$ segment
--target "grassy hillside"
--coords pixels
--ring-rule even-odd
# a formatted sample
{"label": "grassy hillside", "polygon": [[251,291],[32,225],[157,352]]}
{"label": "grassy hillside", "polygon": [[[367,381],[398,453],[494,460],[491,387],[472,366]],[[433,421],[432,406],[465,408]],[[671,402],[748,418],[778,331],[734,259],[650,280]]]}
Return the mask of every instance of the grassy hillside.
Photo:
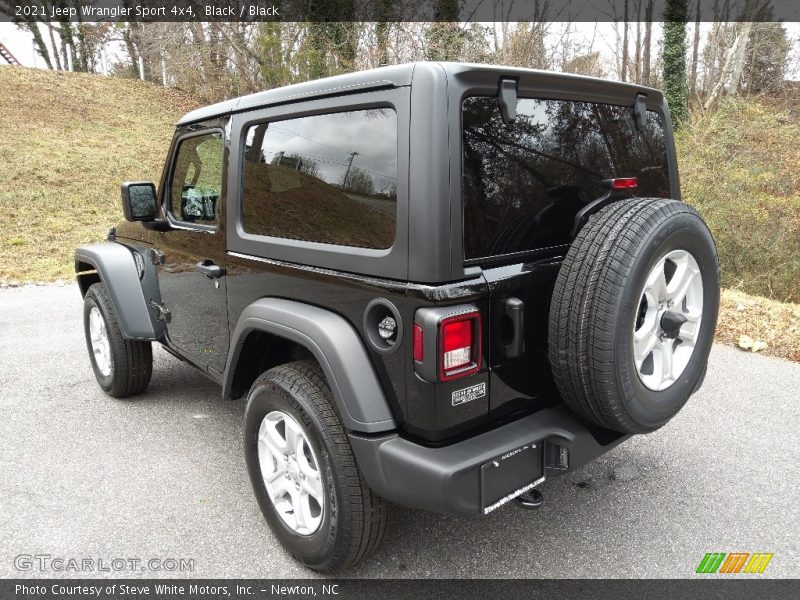
{"label": "grassy hillside", "polygon": [[691,125],[680,132],[677,141],[682,188],[685,200],[695,206],[707,221],[713,233],[719,250],[723,286],[785,302],[800,303],[800,144],[800,111],[790,104],[783,105],[757,100],[736,100],[725,103],[718,112],[694,115]]}
{"label": "grassy hillside", "polygon": [[[109,227],[122,218],[119,196],[119,182],[138,179],[158,180],[176,119],[196,105],[180,93],[138,81],[0,66],[0,208],[4,221],[0,234],[0,283],[16,281],[49,281],[74,277],[72,258],[76,245],[103,239]],[[719,248],[725,292],[717,338],[736,344],[742,335],[768,343],[767,353],[800,361],[800,239],[800,126],[800,110],[758,101],[739,100],[726,103],[719,112],[693,116],[692,124],[680,133],[677,140],[684,198],[698,208],[712,228]],[[753,298],[743,292],[773,299]],[[783,305],[773,300],[795,302]]]}
{"label": "grassy hillside", "polygon": [[0,212],[3,222],[0,232],[0,279],[38,281],[72,277],[72,254],[76,245],[102,239],[110,226],[122,218],[118,186],[122,181],[139,179],[156,181],[159,177],[176,119],[196,106],[180,93],[139,81],[72,73],[56,73],[18,67],[0,67]]}

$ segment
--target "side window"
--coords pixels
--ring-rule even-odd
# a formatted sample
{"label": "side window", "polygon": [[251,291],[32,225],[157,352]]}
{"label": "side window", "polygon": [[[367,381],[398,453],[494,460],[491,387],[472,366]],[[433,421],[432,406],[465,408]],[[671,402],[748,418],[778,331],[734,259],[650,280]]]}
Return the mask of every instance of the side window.
{"label": "side window", "polygon": [[214,132],[187,138],[180,142],[172,174],[170,188],[169,209],[174,218],[183,222],[216,225],[219,220],[220,202],[223,172],[223,141],[221,132]]}
{"label": "side window", "polygon": [[242,220],[245,231],[252,234],[350,246],[379,249],[389,248],[394,243],[397,193],[397,116],[394,110],[387,108],[368,109],[305,117],[252,125],[246,130],[242,180]]}

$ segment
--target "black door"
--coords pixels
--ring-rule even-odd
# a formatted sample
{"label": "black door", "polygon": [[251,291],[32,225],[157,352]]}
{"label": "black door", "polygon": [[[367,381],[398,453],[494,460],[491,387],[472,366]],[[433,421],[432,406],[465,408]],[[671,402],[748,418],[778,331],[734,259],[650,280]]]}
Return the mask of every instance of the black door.
{"label": "black door", "polygon": [[220,218],[223,208],[224,139],[221,130],[192,132],[179,140],[165,192],[165,206],[172,229],[157,235],[155,242],[161,297],[168,316],[167,334],[171,345],[198,365],[220,372],[224,370],[229,340],[226,299],[225,258],[225,233]]}

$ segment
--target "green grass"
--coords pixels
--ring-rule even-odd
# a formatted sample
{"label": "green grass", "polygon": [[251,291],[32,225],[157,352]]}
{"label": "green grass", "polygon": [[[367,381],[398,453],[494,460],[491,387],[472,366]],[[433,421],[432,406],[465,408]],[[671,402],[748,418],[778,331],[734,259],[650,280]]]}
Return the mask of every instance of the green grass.
{"label": "green grass", "polygon": [[[0,280],[43,281],[73,277],[72,255],[77,245],[102,240],[108,229],[122,218],[118,185],[125,180],[158,181],[176,120],[196,103],[175,91],[139,81],[82,74],[48,72],[17,67],[0,67],[0,208],[4,220],[0,235]],[[800,302],[800,144],[800,114],[792,113],[792,107],[756,100],[726,101],[718,112],[692,115],[691,124],[678,133],[677,144],[684,198],[698,208],[711,227],[719,248],[724,287],[783,301]]]}
{"label": "green grass", "polygon": [[158,181],[177,118],[197,105],[180,93],[139,81],[73,73],[57,73],[18,67],[0,67],[0,211],[3,221],[0,231],[0,280],[43,281],[74,277],[73,254],[76,246],[104,239],[108,229],[122,219],[119,184],[127,180]]}
{"label": "green grass", "polygon": [[783,106],[763,100],[739,100],[727,101],[717,112],[693,116],[691,124],[677,135],[677,148],[684,199],[698,209],[712,230],[719,250],[723,286],[785,302],[800,303],[800,144],[800,115],[792,112],[791,106]]}

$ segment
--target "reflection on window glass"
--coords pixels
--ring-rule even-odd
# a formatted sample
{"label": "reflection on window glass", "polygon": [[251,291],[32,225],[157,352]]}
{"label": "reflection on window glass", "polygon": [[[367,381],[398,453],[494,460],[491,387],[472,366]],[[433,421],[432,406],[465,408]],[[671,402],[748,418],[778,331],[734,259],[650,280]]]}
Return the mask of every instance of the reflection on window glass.
{"label": "reflection on window glass", "polygon": [[502,120],[495,97],[473,97],[465,100],[463,107],[463,163],[465,222],[465,255],[467,259],[506,254],[568,243],[576,211],[607,192],[602,180],[619,177],[638,177],[636,195],[644,197],[670,197],[669,180],[662,121],[656,113],[648,112],[647,121],[641,129],[636,128],[631,107],[570,101],[519,99],[516,122],[507,126]]}
{"label": "reflection on window glass", "polygon": [[203,224],[216,224],[218,220],[222,184],[223,142],[221,133],[216,132],[187,138],[181,142],[174,167],[170,189],[170,204],[171,212],[176,219],[187,222],[199,222]]}
{"label": "reflection on window glass", "polygon": [[257,124],[247,129],[242,198],[243,226],[247,233],[342,245],[381,249],[390,247],[394,241],[397,193],[397,117],[393,109],[375,108]]}
{"label": "reflection on window glass", "polygon": [[131,185],[128,189],[128,194],[130,199],[132,216],[135,218],[144,218],[151,217],[155,214],[156,208],[156,201],[153,186],[149,185]]}

